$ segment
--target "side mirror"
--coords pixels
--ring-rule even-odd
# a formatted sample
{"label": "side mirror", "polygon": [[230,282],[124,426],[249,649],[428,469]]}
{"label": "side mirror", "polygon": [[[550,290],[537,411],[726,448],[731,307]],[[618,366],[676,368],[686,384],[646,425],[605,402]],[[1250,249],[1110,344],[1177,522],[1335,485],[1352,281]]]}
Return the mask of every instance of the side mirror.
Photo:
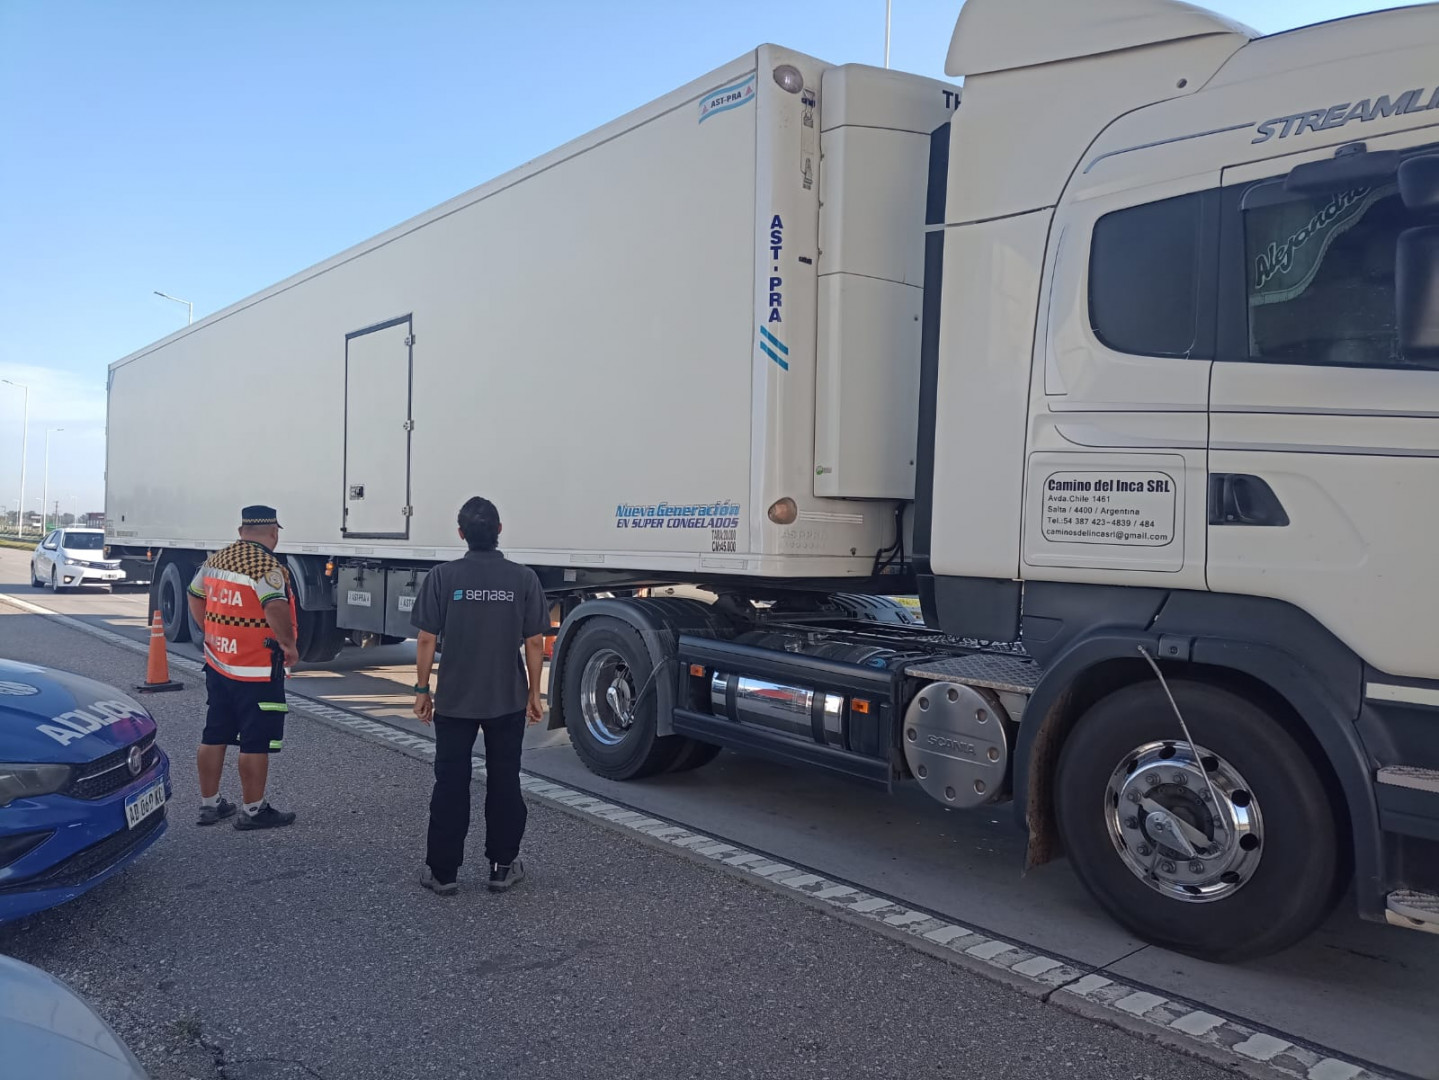
{"label": "side mirror", "polygon": [[1284,186],[1286,191],[1293,194],[1308,195],[1330,194],[1358,187],[1371,187],[1391,182],[1400,166],[1400,153],[1392,150],[1368,152],[1363,142],[1340,147],[1333,157],[1295,166],[1286,177]]}
{"label": "side mirror", "polygon": [[1430,154],[1407,159],[1398,168],[1398,185],[1403,204],[1408,210],[1421,211],[1439,209],[1439,155]]}
{"label": "side mirror", "polygon": [[1398,330],[1401,354],[1410,361],[1439,359],[1439,226],[1425,226],[1407,229],[1400,233],[1396,246],[1395,280]]}

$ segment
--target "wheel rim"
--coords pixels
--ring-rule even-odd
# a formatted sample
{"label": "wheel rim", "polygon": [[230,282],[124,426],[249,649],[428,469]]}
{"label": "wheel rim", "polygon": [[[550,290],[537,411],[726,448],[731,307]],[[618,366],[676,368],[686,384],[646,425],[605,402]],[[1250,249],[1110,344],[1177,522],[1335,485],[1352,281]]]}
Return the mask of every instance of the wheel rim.
{"label": "wheel rim", "polygon": [[175,625],[177,610],[177,604],[174,586],[167,578],[161,584],[160,593],[160,606],[163,626],[167,629]]}
{"label": "wheel rim", "polygon": [[1154,890],[1170,898],[1192,903],[1214,902],[1231,896],[1252,879],[1264,851],[1263,820],[1258,802],[1237,768],[1199,745],[1197,761],[1188,743],[1166,742],[1147,743],[1124,757],[1112,774],[1106,794],[1105,814],[1110,837],[1124,865]]}
{"label": "wheel rim", "polygon": [[583,671],[581,681],[581,711],[588,733],[599,743],[609,746],[617,745],[627,737],[633,725],[633,710],[636,698],[635,688],[627,661],[618,652],[602,648],[590,657]]}

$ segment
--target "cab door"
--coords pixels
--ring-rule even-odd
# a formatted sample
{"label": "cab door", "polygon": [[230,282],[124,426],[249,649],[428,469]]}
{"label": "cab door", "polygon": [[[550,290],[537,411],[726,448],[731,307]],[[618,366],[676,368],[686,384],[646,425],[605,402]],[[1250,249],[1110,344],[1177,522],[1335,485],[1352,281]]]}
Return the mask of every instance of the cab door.
{"label": "cab door", "polygon": [[1406,230],[1433,223],[1434,214],[1409,208],[1382,152],[1398,150],[1412,157],[1437,137],[1433,128],[1368,142],[1348,165],[1339,165],[1332,149],[1224,171],[1219,341],[1211,388],[1208,584],[1216,592],[1275,597],[1305,609],[1371,664],[1398,676],[1439,677],[1434,628],[1439,605],[1439,577],[1434,568],[1436,527],[1439,523],[1439,358],[1407,349],[1401,338],[1396,300],[1396,251]]}
{"label": "cab door", "polygon": [[1041,293],[1025,486],[1022,573],[1029,580],[1104,582],[1184,589],[1204,589],[1208,399],[1213,339],[1213,296],[1218,234],[1219,178],[1217,174],[1081,196],[1063,205],[1055,220],[1048,280]]}

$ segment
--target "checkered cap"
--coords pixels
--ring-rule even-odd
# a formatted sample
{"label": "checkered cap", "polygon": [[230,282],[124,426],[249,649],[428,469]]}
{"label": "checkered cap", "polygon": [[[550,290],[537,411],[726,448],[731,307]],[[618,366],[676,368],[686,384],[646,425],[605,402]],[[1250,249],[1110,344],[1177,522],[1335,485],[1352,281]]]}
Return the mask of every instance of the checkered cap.
{"label": "checkered cap", "polygon": [[280,527],[277,517],[277,512],[275,508],[261,504],[257,504],[244,507],[241,512],[241,527],[274,525]]}

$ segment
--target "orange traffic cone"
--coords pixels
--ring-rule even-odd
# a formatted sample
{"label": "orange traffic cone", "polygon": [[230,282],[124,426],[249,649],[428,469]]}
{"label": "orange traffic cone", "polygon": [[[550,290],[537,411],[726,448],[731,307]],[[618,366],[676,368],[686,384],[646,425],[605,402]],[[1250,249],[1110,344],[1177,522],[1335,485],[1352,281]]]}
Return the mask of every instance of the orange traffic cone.
{"label": "orange traffic cone", "polygon": [[151,627],[147,664],[146,682],[135,689],[147,693],[182,690],[184,685],[170,679],[168,668],[168,655],[166,649],[161,612],[157,609],[153,615]]}

